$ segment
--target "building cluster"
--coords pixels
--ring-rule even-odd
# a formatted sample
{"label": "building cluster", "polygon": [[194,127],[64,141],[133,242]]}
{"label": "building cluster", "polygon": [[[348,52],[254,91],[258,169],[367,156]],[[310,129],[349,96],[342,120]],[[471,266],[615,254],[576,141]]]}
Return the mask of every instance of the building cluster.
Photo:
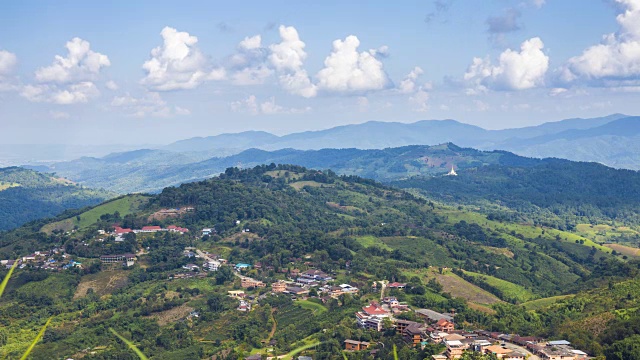
{"label": "building cluster", "polygon": [[[532,353],[544,360],[582,360],[587,359],[587,354],[582,351],[573,348],[570,343],[564,340],[545,342],[538,338],[504,334],[480,330],[476,331],[469,331],[457,330],[454,320],[455,314],[441,313],[428,309],[419,309],[414,312],[422,321],[418,322],[394,318],[392,309],[400,305],[394,297],[386,297],[382,305],[375,302],[371,303],[356,314],[357,325],[367,330],[382,331],[385,323],[394,327],[396,332],[402,336],[410,347],[423,347],[430,343],[446,345],[445,353],[432,356],[434,360],[449,360],[461,358],[465,352],[478,352],[484,354],[492,354],[502,360],[526,360]],[[345,343],[345,351],[359,351],[367,349],[368,343],[348,339]]]}
{"label": "building cluster", "polygon": [[82,263],[77,261],[60,249],[56,248],[48,251],[35,251],[35,252],[17,259],[0,260],[0,265],[8,269],[12,268],[17,262],[17,268],[22,269],[28,266],[51,271],[58,271],[67,270],[73,268],[83,268]]}
{"label": "building cluster", "polygon": [[136,255],[132,254],[115,254],[113,255],[100,255],[100,259],[103,264],[119,264],[123,266],[129,267],[134,265],[136,260]]}
{"label": "building cluster", "polygon": [[174,232],[182,234],[189,232],[189,229],[181,227],[175,225],[171,225],[164,228],[160,226],[144,226],[140,229],[123,228],[119,226],[114,226],[114,230],[112,234],[117,237],[121,237],[125,234],[130,233],[136,233],[134,234],[143,233],[168,232]]}

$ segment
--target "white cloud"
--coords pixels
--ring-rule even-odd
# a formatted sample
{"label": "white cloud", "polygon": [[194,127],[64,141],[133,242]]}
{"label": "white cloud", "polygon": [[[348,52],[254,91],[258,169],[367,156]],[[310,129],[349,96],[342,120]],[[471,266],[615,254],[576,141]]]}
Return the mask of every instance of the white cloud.
{"label": "white cloud", "polygon": [[313,97],[317,95],[317,87],[312,82],[303,66],[307,55],[304,49],[306,45],[300,38],[297,31],[294,27],[287,27],[282,24],[279,28],[279,34],[282,39],[280,43],[270,45],[269,49],[271,52],[268,58],[270,63],[277,70],[280,85],[288,92],[308,98]]}
{"label": "white cloud", "polygon": [[487,111],[491,109],[490,105],[480,100],[474,100],[475,110],[480,111],[478,112],[483,112]]}
{"label": "white cloud", "polygon": [[110,80],[105,83],[105,87],[110,90],[114,91],[118,89],[120,87],[115,82]]}
{"label": "white cloud", "polygon": [[428,101],[429,99],[429,93],[422,89],[420,89],[408,99],[413,105],[414,103],[414,111],[423,112],[428,111],[429,109]]}
{"label": "white cloud", "polygon": [[246,50],[252,50],[261,48],[261,35],[256,35],[252,37],[245,37],[245,39],[239,43],[239,47]]}
{"label": "white cloud", "polygon": [[236,85],[252,85],[264,83],[266,79],[272,75],[273,71],[267,64],[268,49],[262,46],[260,34],[252,37],[247,37],[238,44],[236,53],[229,57],[226,62],[229,69],[231,82]]}
{"label": "white cloud", "polygon": [[17,63],[17,59],[16,55],[10,52],[4,50],[0,50],[0,91],[6,91],[14,89],[14,85],[12,85],[10,77],[13,72],[15,68]]}
{"label": "white cloud", "polygon": [[135,97],[128,94],[118,97],[114,97],[111,102],[111,106],[122,110],[130,116],[141,118],[148,117],[170,117],[178,115],[190,115],[190,110],[176,106],[172,107],[167,104],[157,92],[148,92],[142,97]]}
{"label": "white cloud", "polygon": [[16,55],[10,52],[4,50],[0,50],[0,77],[10,75],[13,71],[17,63],[17,59]]}
{"label": "white cloud", "polygon": [[356,36],[350,35],[344,41],[339,39],[334,41],[332,53],[325,59],[324,63],[325,67],[319,71],[317,75],[319,88],[327,91],[338,92],[364,92],[372,90],[381,90],[388,86],[389,80],[383,69],[383,63],[368,52],[357,53],[360,42]]}
{"label": "white cloud", "polygon": [[83,82],[75,83],[65,87],[60,88],[58,86],[46,84],[34,85],[27,85],[22,87],[20,95],[32,102],[45,102],[63,105],[67,105],[79,103],[86,103],[91,99],[97,97],[100,93],[94,83],[89,81],[85,81]]}
{"label": "white cloud", "polygon": [[542,8],[546,3],[546,0],[531,0],[532,4],[536,7],[538,8]]}
{"label": "white cloud", "polygon": [[151,59],[145,62],[142,67],[147,73],[146,77],[142,79],[141,83],[151,89],[158,91],[165,91],[195,88],[206,81],[224,79],[226,75],[225,69],[218,68],[212,69],[207,59],[201,52],[197,46],[198,38],[186,32],[178,32],[175,28],[165,27],[161,32],[164,44],[151,50]]}
{"label": "white cloud", "polygon": [[488,89],[503,90],[522,90],[542,86],[549,64],[549,57],[543,52],[544,44],[540,38],[536,37],[522,43],[519,51],[508,49],[502,53],[499,57],[498,65],[493,65],[490,59],[474,58],[472,63],[465,74],[464,79],[470,87],[467,93],[474,94],[485,91]]}
{"label": "white cloud", "polygon": [[38,68],[35,72],[35,80],[39,83],[22,86],[19,94],[31,102],[45,102],[65,105],[85,103],[101,94],[94,82],[99,76],[103,69],[111,65],[109,58],[105,55],[91,50],[91,46],[88,41],[75,37],[65,45],[68,52],[66,56],[56,55],[53,62],[50,66]]}
{"label": "white cloud", "polygon": [[107,67],[111,65],[109,58],[103,54],[95,52],[90,49],[90,43],[82,39],[76,37],[66,43],[66,48],[68,52],[66,57],[56,55],[53,62],[50,66],[38,68],[35,73],[35,77],[38,82],[55,83],[63,84],[67,83],[94,80],[96,79],[102,68]]}
{"label": "white cloud", "polygon": [[416,81],[418,77],[424,73],[424,72],[420,67],[416,66],[413,70],[411,70],[407,76],[401,81],[397,88],[400,92],[405,94],[414,92],[416,89]]}
{"label": "white cloud", "polygon": [[68,119],[70,116],[70,114],[66,112],[58,111],[50,111],[49,114],[53,119]]}
{"label": "white cloud", "polygon": [[252,115],[265,114],[263,115],[284,114],[296,114],[305,113],[311,111],[311,107],[299,108],[292,108],[286,107],[276,104],[274,96],[265,101],[260,103],[257,99],[255,95],[251,95],[244,99],[232,102],[229,104],[232,111],[243,113],[248,113]]}
{"label": "white cloud", "polygon": [[[636,84],[640,84],[639,75],[640,77],[640,0],[616,0],[625,10],[615,18],[620,26],[618,32],[605,35],[601,43],[585,49],[581,55],[573,57],[560,69],[560,80],[567,83],[579,81],[584,81],[593,85],[606,86],[628,86],[630,81]],[[622,84],[619,82],[627,82]]]}

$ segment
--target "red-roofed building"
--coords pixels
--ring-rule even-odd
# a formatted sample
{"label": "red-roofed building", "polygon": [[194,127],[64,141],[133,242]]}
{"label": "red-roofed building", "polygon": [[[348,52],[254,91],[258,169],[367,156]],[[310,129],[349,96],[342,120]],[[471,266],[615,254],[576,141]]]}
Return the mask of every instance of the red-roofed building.
{"label": "red-roofed building", "polygon": [[163,229],[159,226],[145,226],[140,230],[147,231],[159,231]]}
{"label": "red-roofed building", "polygon": [[133,230],[129,228],[122,228],[118,226],[115,226],[114,229],[115,234],[119,235],[127,233],[129,233],[133,232]]}
{"label": "red-roofed building", "polygon": [[370,316],[388,316],[389,312],[380,307],[377,303],[372,303],[368,306],[362,308],[365,313]]}
{"label": "red-roofed building", "polygon": [[443,319],[438,320],[434,326],[436,330],[444,332],[449,332],[454,331],[455,327],[454,323],[451,322],[443,318]]}
{"label": "red-roofed building", "polygon": [[402,289],[404,289],[406,287],[406,283],[402,283],[394,282],[388,285],[389,288]]}

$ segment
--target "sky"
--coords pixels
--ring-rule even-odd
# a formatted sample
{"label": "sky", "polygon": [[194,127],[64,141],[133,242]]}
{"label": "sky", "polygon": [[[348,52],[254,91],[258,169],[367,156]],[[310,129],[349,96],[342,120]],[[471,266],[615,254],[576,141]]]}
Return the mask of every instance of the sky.
{"label": "sky", "polygon": [[186,138],[261,129],[278,135],[370,121],[413,122],[428,119],[452,119],[490,129],[521,127],[573,117],[595,117],[613,113],[640,114],[640,0],[536,0],[308,1],[63,1],[23,1],[0,3],[0,144],[164,144]]}

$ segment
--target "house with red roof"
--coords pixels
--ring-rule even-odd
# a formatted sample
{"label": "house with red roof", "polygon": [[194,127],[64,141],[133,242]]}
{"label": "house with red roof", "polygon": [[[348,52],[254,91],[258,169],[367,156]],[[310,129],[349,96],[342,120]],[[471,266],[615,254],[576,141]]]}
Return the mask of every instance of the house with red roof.
{"label": "house with red roof", "polygon": [[357,322],[360,327],[373,330],[380,331],[382,330],[383,319],[389,317],[390,313],[386,310],[380,307],[377,303],[373,302],[368,306],[362,307],[362,311],[356,313]]}
{"label": "house with red roof", "polygon": [[389,288],[401,289],[405,289],[405,288],[407,284],[405,283],[404,283],[393,282],[388,285]]}
{"label": "house with red roof", "polygon": [[439,320],[438,320],[434,326],[437,331],[445,332],[449,332],[453,331],[455,328],[455,324],[443,318]]}
{"label": "house with red roof", "polygon": [[116,235],[120,235],[133,232],[133,230],[129,228],[122,228],[118,226],[115,226],[114,229],[114,231]]}

